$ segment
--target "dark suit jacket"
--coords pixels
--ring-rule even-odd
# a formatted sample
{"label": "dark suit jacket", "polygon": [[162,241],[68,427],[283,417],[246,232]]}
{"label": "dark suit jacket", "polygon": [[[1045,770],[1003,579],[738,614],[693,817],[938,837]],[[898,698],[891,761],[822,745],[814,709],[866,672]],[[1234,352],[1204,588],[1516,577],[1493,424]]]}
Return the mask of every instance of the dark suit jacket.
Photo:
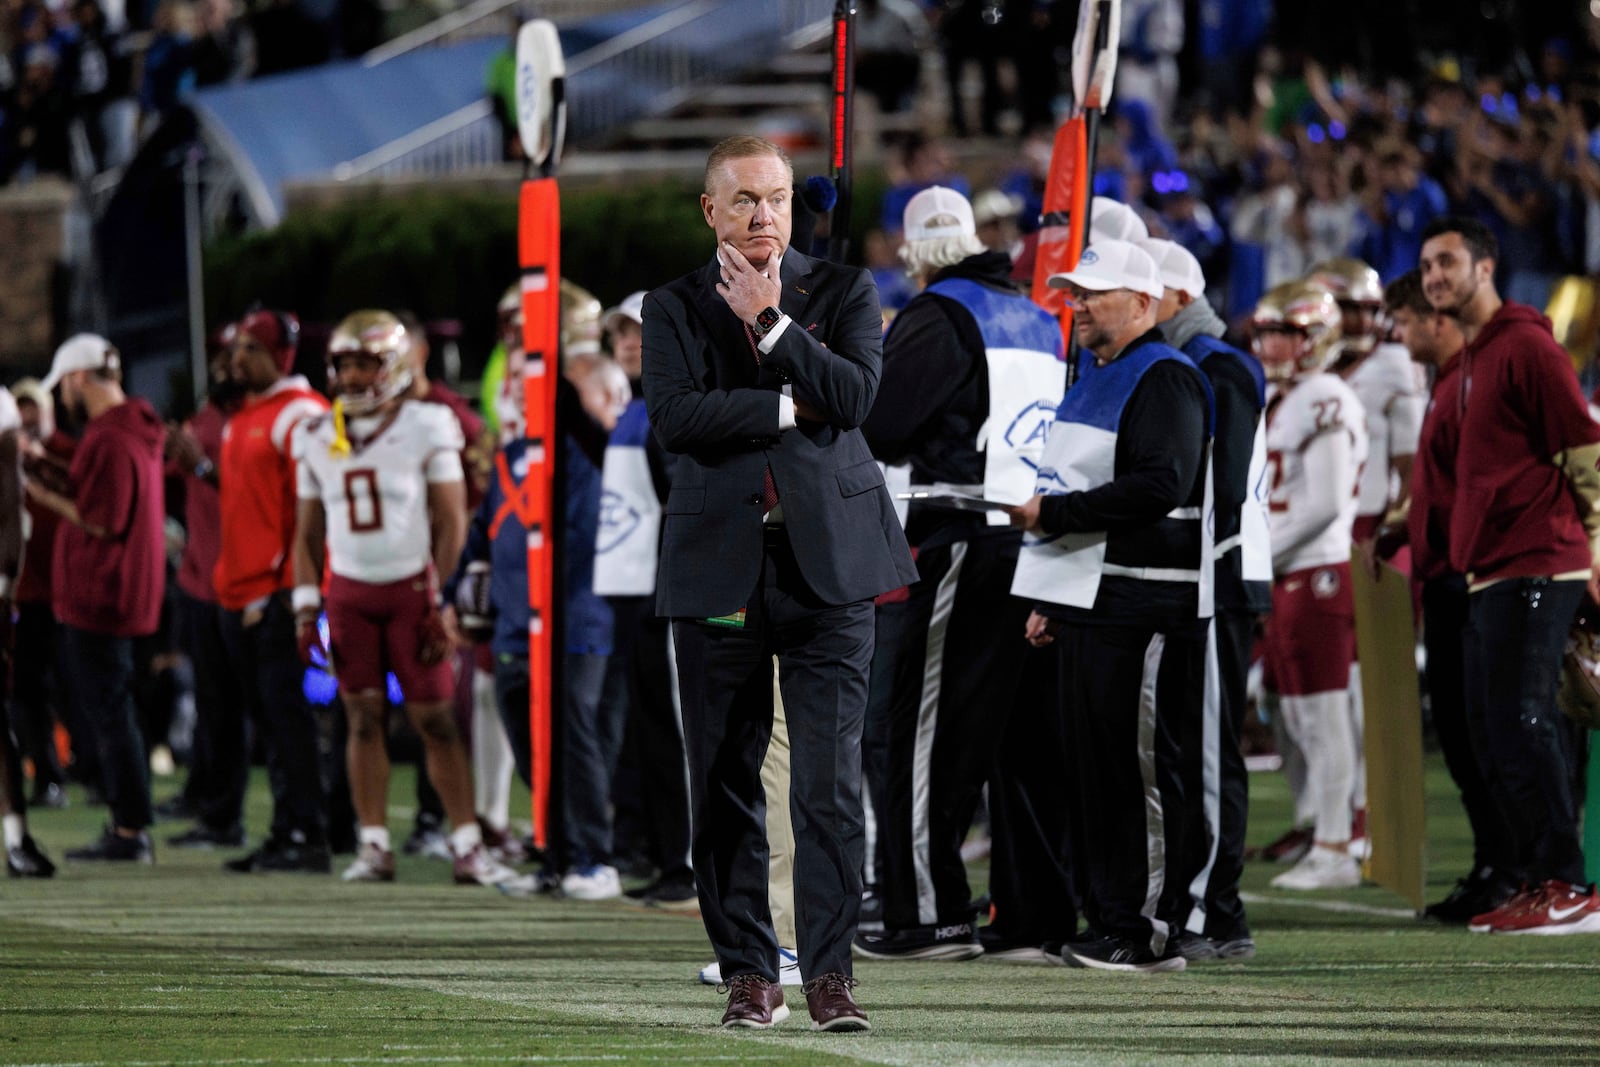
{"label": "dark suit jacket", "polygon": [[[780,308],[793,320],[758,366],[742,324],[714,289],[720,277],[715,257],[706,266],[648,294],[643,308],[643,386],[651,425],[666,450],[680,454],[665,509],[657,610],[668,617],[713,617],[744,608],[756,585],[763,555],[761,494],[764,468],[771,466],[796,559],[811,590],[824,604],[849,604],[907,584],[918,577],[879,470],[858,428],[873,405],[881,368],[881,322],[876,290],[866,271],[811,259],[790,248],[782,259]],[[827,422],[800,420],[796,428],[778,432],[779,392],[787,381],[797,396],[826,415]]]}

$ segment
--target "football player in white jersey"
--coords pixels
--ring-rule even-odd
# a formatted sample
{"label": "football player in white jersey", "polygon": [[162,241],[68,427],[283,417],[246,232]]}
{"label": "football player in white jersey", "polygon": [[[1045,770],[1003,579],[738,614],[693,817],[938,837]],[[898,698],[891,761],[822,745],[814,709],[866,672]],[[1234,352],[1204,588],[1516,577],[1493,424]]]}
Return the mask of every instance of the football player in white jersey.
{"label": "football player in white jersey", "polygon": [[317,625],[326,548],[328,646],[326,650],[349,719],[348,768],[361,841],[356,861],[342,874],[345,881],[390,881],[396,870],[385,819],[389,770],[385,731],[386,672],[393,672],[404,694],[408,713],[424,745],[428,769],[453,828],[450,837],[456,882],[495,884],[516,874],[489,856],[475,817],[469,761],[452,712],[454,639],[439,608],[437,576],[453,568],[464,539],[466,510],[460,425],[447,407],[403,399],[410,380],[407,331],[395,316],[385,311],[359,311],[344,319],[330,339],[328,360],[335,397],[331,412],[296,427],[293,444],[298,486],[294,605],[302,650],[307,659],[321,641]]}
{"label": "football player in white jersey", "polygon": [[1315,817],[1312,847],[1292,869],[1272,880],[1277,888],[1302,889],[1354,886],[1361,880],[1357,859],[1350,854],[1352,784],[1356,758],[1347,694],[1354,643],[1354,612],[1350,586],[1351,530],[1356,511],[1359,473],[1367,452],[1364,412],[1350,386],[1325,368],[1338,348],[1340,308],[1326,288],[1311,283],[1293,283],[1273,289],[1259,305],[1253,321],[1255,352],[1278,391],[1267,406],[1268,471],[1272,486],[1269,499],[1274,578],[1273,612],[1266,629],[1266,652],[1286,726],[1306,760],[1306,785]]}
{"label": "football player in white jersey", "polygon": [[[1375,572],[1375,537],[1387,517],[1404,515],[1410,495],[1411,472],[1426,405],[1426,392],[1420,368],[1410,358],[1405,346],[1388,341],[1389,326],[1383,314],[1382,287],[1378,272],[1358,258],[1336,257],[1313,266],[1309,278],[1329,289],[1340,306],[1342,343],[1334,368],[1345,380],[1365,408],[1369,448],[1368,460],[1362,469],[1353,538],[1360,557],[1370,572]],[[1363,859],[1366,846],[1366,777],[1363,750],[1363,704],[1358,663],[1352,663],[1350,708],[1356,739],[1357,767],[1352,795],[1354,849]]]}

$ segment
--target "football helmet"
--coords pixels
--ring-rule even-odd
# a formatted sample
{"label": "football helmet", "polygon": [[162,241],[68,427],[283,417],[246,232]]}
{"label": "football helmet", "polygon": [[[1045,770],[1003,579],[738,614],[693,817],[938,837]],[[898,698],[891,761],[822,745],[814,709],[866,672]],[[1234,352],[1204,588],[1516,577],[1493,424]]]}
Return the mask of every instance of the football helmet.
{"label": "football helmet", "polygon": [[564,277],[560,282],[560,342],[563,355],[569,356],[600,353],[602,304],[592,293]]}
{"label": "football helmet", "polygon": [[[1268,378],[1275,381],[1288,381],[1319,372],[1327,367],[1340,348],[1342,314],[1335,299],[1325,286],[1309,281],[1293,281],[1276,286],[1261,298],[1250,322],[1254,336],[1252,346]],[[1261,334],[1273,330],[1286,330],[1298,334],[1294,357],[1288,359],[1271,359],[1266,354]]]}
{"label": "football helmet", "polygon": [[[405,393],[413,381],[408,359],[410,345],[405,326],[390,312],[379,310],[363,310],[349,314],[333,331],[328,344],[328,371],[330,384],[339,396],[344,414],[358,416],[372,412],[384,403]],[[337,366],[338,357],[350,354],[364,354],[380,361],[380,372],[371,386],[354,394],[341,390],[338,383]]]}
{"label": "football helmet", "polygon": [[[1362,260],[1351,257],[1334,257],[1314,265],[1307,279],[1327,288],[1343,310],[1347,312],[1342,341],[1343,352],[1356,356],[1363,356],[1371,352],[1386,331],[1386,325],[1383,320],[1383,286],[1378,272]],[[1351,315],[1361,317],[1359,330],[1351,319]]]}

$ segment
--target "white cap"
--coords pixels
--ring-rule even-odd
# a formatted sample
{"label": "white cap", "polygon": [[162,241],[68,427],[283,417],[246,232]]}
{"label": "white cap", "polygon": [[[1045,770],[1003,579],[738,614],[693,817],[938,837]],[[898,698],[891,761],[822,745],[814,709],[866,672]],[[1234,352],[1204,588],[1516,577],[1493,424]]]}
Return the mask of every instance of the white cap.
{"label": "white cap", "polygon": [[1090,240],[1091,245],[1107,237],[1122,241],[1133,241],[1149,237],[1148,228],[1141,217],[1128,205],[1104,196],[1094,196],[1091,207]]}
{"label": "white cap", "polygon": [[1156,265],[1161,282],[1165,288],[1185,293],[1194,299],[1200,299],[1204,295],[1206,284],[1202,268],[1198,260],[1183,246],[1173,241],[1157,238],[1148,238],[1134,243],[1149,254]]}
{"label": "white cap", "polygon": [[642,306],[646,291],[640,290],[630,294],[617,305],[605,312],[602,319],[602,328],[607,331],[614,330],[620,319],[626,318],[642,326]]}
{"label": "white cap", "polygon": [[975,219],[979,224],[1016,217],[1022,208],[1021,199],[998,189],[991,188],[978,193],[974,199],[972,207]]}
{"label": "white cap", "polygon": [[[971,205],[963,195],[953,189],[935,185],[921,191],[913,196],[903,211],[903,233],[906,241],[913,241],[976,235],[976,227]],[[943,215],[947,218],[937,222]]]}
{"label": "white cap", "polygon": [[1072,286],[1091,291],[1104,291],[1123,289],[1144,293],[1159,301],[1164,294],[1164,287],[1155,263],[1146,252],[1131,242],[1104,238],[1085,249],[1076,267],[1070,272],[1050,275],[1047,283],[1054,288],[1067,288]]}
{"label": "white cap", "polygon": [[47,391],[53,390],[65,375],[80,370],[97,370],[103,368],[120,368],[120,359],[117,350],[108,340],[95,334],[83,333],[71,337],[56,350],[49,373],[40,386]]}

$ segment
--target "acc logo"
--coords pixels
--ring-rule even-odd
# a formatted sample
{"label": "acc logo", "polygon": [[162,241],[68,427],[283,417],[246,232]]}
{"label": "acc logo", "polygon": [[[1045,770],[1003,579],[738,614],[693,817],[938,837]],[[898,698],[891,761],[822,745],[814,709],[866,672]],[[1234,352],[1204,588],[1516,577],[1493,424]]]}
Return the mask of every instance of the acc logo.
{"label": "acc logo", "polygon": [[641,524],[641,514],[628,503],[622,495],[614,491],[607,490],[602,493],[600,507],[599,526],[596,541],[596,553],[610,552],[627,539]]}
{"label": "acc logo", "polygon": [[1311,579],[1310,585],[1313,595],[1318,599],[1327,599],[1336,595],[1340,587],[1340,580],[1337,572],[1331,569],[1322,569],[1315,572]]}
{"label": "acc logo", "polygon": [[1056,406],[1041,400],[1036,400],[1025,407],[1014,417],[1003,436],[1004,442],[1018,454],[1018,458],[1031,469],[1039,470],[1038,463],[1023,454],[1022,450],[1032,448],[1043,449],[1050,425],[1055,419]]}
{"label": "acc logo", "polygon": [[1091,248],[1084,250],[1078,261],[1079,266],[1091,265],[1098,262],[1098,254]]}

